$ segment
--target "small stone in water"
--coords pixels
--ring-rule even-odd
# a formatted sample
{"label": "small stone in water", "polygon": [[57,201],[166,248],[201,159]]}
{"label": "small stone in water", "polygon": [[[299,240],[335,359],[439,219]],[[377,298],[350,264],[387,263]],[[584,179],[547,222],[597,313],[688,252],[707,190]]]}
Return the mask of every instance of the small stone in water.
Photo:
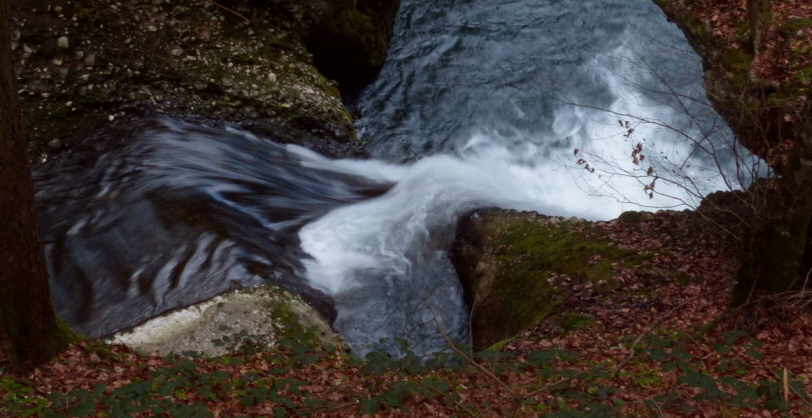
{"label": "small stone in water", "polygon": [[65,49],[69,47],[69,41],[67,37],[61,37],[59,38],[58,39],[57,45],[60,49],[61,48]]}

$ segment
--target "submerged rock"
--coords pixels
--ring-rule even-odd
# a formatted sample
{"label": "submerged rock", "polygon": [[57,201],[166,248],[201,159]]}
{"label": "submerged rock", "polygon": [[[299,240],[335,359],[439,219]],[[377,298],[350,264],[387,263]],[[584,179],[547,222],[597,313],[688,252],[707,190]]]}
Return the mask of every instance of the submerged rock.
{"label": "submerged rock", "polygon": [[123,344],[141,353],[151,355],[181,354],[190,351],[212,356],[223,355],[240,348],[245,343],[269,347],[275,346],[281,338],[313,344],[327,344],[344,349],[344,344],[321,315],[298,297],[276,287],[263,285],[218,296],[203,302],[167,313],[151,319],[129,331],[115,334],[108,342]]}

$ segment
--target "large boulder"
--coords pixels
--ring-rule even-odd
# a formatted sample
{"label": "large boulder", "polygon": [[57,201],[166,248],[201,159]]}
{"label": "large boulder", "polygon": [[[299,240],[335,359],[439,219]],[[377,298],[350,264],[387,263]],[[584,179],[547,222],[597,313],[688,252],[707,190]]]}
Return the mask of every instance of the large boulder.
{"label": "large boulder", "polygon": [[582,286],[607,287],[617,268],[637,263],[640,256],[632,251],[621,249],[607,239],[604,231],[594,229],[591,223],[575,218],[551,217],[535,213],[496,209],[476,211],[463,217],[459,223],[456,240],[451,252],[452,258],[464,289],[466,301],[471,310],[471,325],[474,350],[482,350],[528,329],[553,312],[558,305],[567,299],[573,285]]}
{"label": "large boulder", "polygon": [[124,344],[139,352],[150,355],[182,354],[186,352],[195,352],[210,356],[223,355],[240,348],[246,343],[266,347],[273,347],[282,339],[310,344],[329,345],[340,348],[347,348],[321,315],[297,296],[272,286],[259,286],[221,295],[200,303],[155,317],[127,332],[116,333],[109,341]]}

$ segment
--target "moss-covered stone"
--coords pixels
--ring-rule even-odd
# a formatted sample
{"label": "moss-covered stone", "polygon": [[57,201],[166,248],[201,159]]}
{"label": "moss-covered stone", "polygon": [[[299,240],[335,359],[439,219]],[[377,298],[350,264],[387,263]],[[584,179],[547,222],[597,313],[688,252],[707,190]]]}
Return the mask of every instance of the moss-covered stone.
{"label": "moss-covered stone", "polygon": [[321,315],[297,296],[273,286],[258,286],[251,289],[241,290],[219,296],[186,308],[176,310],[151,319],[129,331],[116,334],[110,341],[125,344],[142,353],[155,354],[182,353],[188,351],[199,352],[208,355],[221,355],[240,348],[243,338],[248,338],[253,345],[274,346],[281,340],[312,346],[327,345],[344,348],[344,344]]}
{"label": "moss-covered stone", "polygon": [[474,349],[479,350],[511,337],[537,323],[568,297],[567,289],[550,280],[553,276],[566,276],[568,280],[607,285],[617,266],[637,265],[645,256],[617,247],[605,237],[603,232],[593,229],[590,224],[582,222],[575,223],[531,213],[521,213],[503,210],[486,210],[463,218],[458,228],[457,240],[452,251],[452,258],[464,288],[466,300],[472,311],[471,317]]}

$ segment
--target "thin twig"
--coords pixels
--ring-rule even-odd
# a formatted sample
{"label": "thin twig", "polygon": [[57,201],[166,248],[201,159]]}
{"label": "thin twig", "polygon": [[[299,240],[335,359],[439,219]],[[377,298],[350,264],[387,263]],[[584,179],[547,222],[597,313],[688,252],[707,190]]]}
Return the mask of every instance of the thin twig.
{"label": "thin twig", "polygon": [[676,311],[684,306],[689,302],[696,298],[692,298],[685,301],[671,309],[664,314],[657,320],[647,326],[635,340],[630,347],[630,354],[622,361],[611,371],[610,376],[616,374],[630,361],[635,357],[635,347],[639,344],[643,337],[653,330],[657,326],[669,318]]}
{"label": "thin twig", "polygon": [[[792,385],[788,385],[789,389],[805,402],[808,406],[812,407],[812,403],[803,395],[796,390]],[[774,371],[771,372],[780,380],[783,380],[782,376]]]}
{"label": "thin twig", "polygon": [[504,389],[509,392],[512,397],[518,402],[522,400],[514,390],[486,368],[477,362],[469,355],[461,350],[451,341],[443,330],[439,329],[440,333],[450,347],[458,354],[470,361],[474,366],[500,385]]}
{"label": "thin twig", "polygon": [[657,410],[659,418],[660,417],[664,417],[664,413],[663,412],[659,405],[659,403],[652,398],[651,401],[653,403]]}
{"label": "thin twig", "polygon": [[574,379],[583,375],[587,373],[587,371],[582,371],[571,376],[563,378],[555,382],[546,385],[540,388],[526,394],[525,397],[532,397],[539,394],[547,391],[552,388],[568,381]]}
{"label": "thin twig", "polygon": [[336,405],[326,405],[320,408],[315,409],[308,414],[311,416],[316,413],[326,411],[335,411],[346,408],[352,406],[360,404],[360,400],[355,400]]}
{"label": "thin twig", "polygon": [[241,18],[247,22],[251,21],[243,15],[218,3],[213,0],[206,0],[206,1],[231,13]]}
{"label": "thin twig", "polygon": [[442,392],[435,388],[431,386],[426,386],[431,390],[439,394],[445,398],[455,403],[456,406],[464,411],[471,416],[477,416],[476,412],[472,410],[460,401],[456,400],[451,397],[446,393]]}

